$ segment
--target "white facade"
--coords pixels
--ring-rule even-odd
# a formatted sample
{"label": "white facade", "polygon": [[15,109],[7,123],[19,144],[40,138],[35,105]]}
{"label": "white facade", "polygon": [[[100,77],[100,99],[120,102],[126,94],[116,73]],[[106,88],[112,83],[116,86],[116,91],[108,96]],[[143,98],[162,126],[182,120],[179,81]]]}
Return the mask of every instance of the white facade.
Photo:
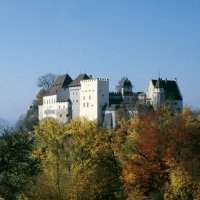
{"label": "white facade", "polygon": [[53,118],[59,121],[64,123],[69,121],[70,119],[74,119],[78,117],[84,117],[90,120],[98,122],[102,122],[105,109],[109,104],[109,83],[108,79],[90,79],[86,80],[80,80],[80,86],[69,87],[69,88],[59,90],[56,95],[43,96],[43,105],[39,106],[39,120],[46,118]]}
{"label": "white facade", "polygon": [[72,118],[74,119],[80,116],[80,93],[81,87],[77,86],[78,87],[70,87],[69,90],[69,95],[72,105]]}
{"label": "white facade", "polygon": [[149,86],[147,92],[147,98],[153,106],[155,109],[160,108],[165,102],[165,92],[163,88],[158,88],[154,86],[152,81],[150,81]]}
{"label": "white facade", "polygon": [[[178,99],[170,98],[166,96],[166,92],[164,88],[160,87],[159,88],[155,86],[154,87],[153,81],[152,79],[149,83],[149,86],[147,90],[146,97],[147,95],[147,100],[155,109],[159,108],[163,105],[164,105],[168,106],[171,110],[175,112],[179,112],[182,110],[183,106],[183,102],[182,97]],[[172,82],[177,85],[177,90],[176,92],[180,93],[180,91],[178,87],[178,85],[175,81],[165,80],[160,79],[161,82],[167,83],[167,81]]]}
{"label": "white facade", "polygon": [[103,118],[103,109],[107,106],[109,105],[109,83],[108,79],[90,79],[88,80],[83,80],[81,81],[80,100],[80,117],[84,117],[90,120],[94,121],[101,122]]}
{"label": "white facade", "polygon": [[152,105],[153,103],[153,98],[154,90],[154,86],[151,80],[149,83],[149,84],[146,95],[148,100],[149,100]]}
{"label": "white facade", "polygon": [[[176,81],[158,79],[159,83],[157,80],[152,80],[149,82],[149,86],[146,93],[132,93],[132,86],[131,82],[127,79],[125,79],[120,90],[121,93],[116,93],[113,98],[112,94],[109,96],[109,79],[94,79],[84,74],[78,76],[78,78],[74,80],[72,84],[64,84],[64,79],[61,80],[61,84],[55,84],[48,96],[43,96],[43,105],[39,106],[39,120],[46,118],[53,118],[63,123],[69,122],[71,120],[79,117],[83,117],[89,120],[108,125],[108,127],[116,127],[116,110],[119,105],[125,104],[129,115],[134,116],[140,110],[136,108],[138,103],[143,106],[148,105],[149,108],[149,103],[156,109],[163,105],[168,105],[174,112],[182,110],[183,104],[182,97],[177,84]],[[175,98],[168,97],[172,94]],[[124,86],[129,89],[124,90]],[[115,107],[112,110],[112,105]]]}
{"label": "white facade", "polygon": [[109,128],[116,128],[117,124],[116,123],[117,119],[116,118],[116,111],[114,110],[106,110],[105,113],[105,117],[103,126]]}
{"label": "white facade", "polygon": [[39,120],[41,120],[45,118],[52,118],[56,119],[61,122],[67,122],[70,118],[70,110],[71,110],[70,106],[71,106],[69,101],[62,102],[58,102],[57,100],[58,96],[56,95],[52,95],[50,96],[44,96],[43,99],[43,105],[39,106]]}

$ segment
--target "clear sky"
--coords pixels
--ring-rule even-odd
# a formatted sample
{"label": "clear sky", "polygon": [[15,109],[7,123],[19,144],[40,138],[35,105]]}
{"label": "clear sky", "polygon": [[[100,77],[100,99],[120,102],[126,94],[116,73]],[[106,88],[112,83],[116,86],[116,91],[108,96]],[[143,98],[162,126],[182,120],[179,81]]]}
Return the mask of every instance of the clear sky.
{"label": "clear sky", "polygon": [[17,119],[21,114],[25,112],[33,99],[37,91],[36,83],[39,76],[49,72],[57,74],[65,73],[69,73],[73,78],[81,72],[85,72],[100,77],[110,77],[111,89],[122,76],[128,76],[133,82],[135,91],[147,90],[148,81],[152,78],[157,78],[160,71],[162,78],[174,79],[177,76],[184,98],[184,104],[194,107],[199,107],[200,103],[200,91],[199,87],[200,71],[200,0],[5,0],[0,1],[0,76],[0,116],[12,120]]}

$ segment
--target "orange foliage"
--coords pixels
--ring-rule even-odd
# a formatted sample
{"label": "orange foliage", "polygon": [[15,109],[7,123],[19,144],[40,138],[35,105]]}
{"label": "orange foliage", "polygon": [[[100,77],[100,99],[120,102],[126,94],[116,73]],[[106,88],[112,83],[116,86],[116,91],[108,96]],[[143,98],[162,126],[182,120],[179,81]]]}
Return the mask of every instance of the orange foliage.
{"label": "orange foliage", "polygon": [[150,113],[145,116],[141,116],[132,120],[129,126],[127,140],[131,137],[134,138],[132,144],[133,148],[133,152],[126,156],[123,162],[123,173],[122,175],[125,189],[127,193],[131,192],[134,187],[139,187],[148,194],[154,191],[161,193],[163,193],[170,183],[169,178],[170,171],[175,167],[180,165],[193,177],[197,176],[197,167],[200,167],[200,158],[197,153],[200,148],[197,143],[200,141],[200,125],[199,121],[195,120],[190,112],[186,112],[180,115],[172,116],[165,111],[160,111],[156,113]]}

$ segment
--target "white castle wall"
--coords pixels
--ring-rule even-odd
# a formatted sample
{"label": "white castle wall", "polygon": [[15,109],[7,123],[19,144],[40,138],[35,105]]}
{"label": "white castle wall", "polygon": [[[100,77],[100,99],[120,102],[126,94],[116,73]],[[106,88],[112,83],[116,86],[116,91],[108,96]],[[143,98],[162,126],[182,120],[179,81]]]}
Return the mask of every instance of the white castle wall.
{"label": "white castle wall", "polygon": [[109,104],[109,83],[108,79],[91,79],[89,80],[83,80],[81,81],[80,100],[80,117],[84,117],[90,120],[95,121],[101,121],[102,119],[102,110],[104,106]]}
{"label": "white castle wall", "polygon": [[70,117],[70,105],[68,101],[64,102],[57,102],[57,95],[53,95],[51,96],[47,96],[43,97],[43,105],[41,106],[39,106],[39,120],[41,120],[45,118],[53,118],[58,120],[59,121],[64,123],[68,121]]}
{"label": "white castle wall", "polygon": [[154,88],[152,81],[150,81],[149,84],[146,95],[147,95],[147,99],[149,99],[151,104],[153,104],[153,100]]}
{"label": "white castle wall", "polygon": [[79,87],[70,87],[69,90],[69,94],[72,105],[72,117],[73,119],[79,117],[80,115],[80,91],[81,87],[77,86]]}
{"label": "white castle wall", "polygon": [[154,108],[159,107],[163,104],[165,104],[169,106],[174,112],[180,112],[182,110],[183,106],[183,101],[181,100],[166,100],[164,96],[165,96],[165,91],[163,89],[159,89],[155,88],[152,82],[152,79],[149,83],[149,84],[146,95],[147,95],[147,99],[151,104],[152,106],[153,104]]}

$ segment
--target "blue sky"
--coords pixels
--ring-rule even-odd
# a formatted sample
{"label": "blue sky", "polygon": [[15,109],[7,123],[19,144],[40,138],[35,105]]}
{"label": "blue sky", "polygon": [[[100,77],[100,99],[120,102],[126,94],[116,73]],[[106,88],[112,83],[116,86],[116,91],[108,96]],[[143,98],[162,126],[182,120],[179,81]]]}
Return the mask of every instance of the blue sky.
{"label": "blue sky", "polygon": [[163,78],[169,78],[173,79],[177,76],[184,98],[184,104],[194,107],[199,107],[200,99],[199,81],[200,77],[200,0],[169,0],[165,1],[157,0],[48,0],[7,0],[0,2],[0,87],[1,94],[0,99],[0,116],[10,120],[16,120],[21,114],[25,112],[37,92],[37,78],[41,75],[50,72],[57,74],[68,73],[73,77],[81,72],[85,72],[97,76],[110,78],[112,88],[122,76],[128,76],[133,82],[135,91],[146,90],[149,79],[158,77],[159,71]]}

